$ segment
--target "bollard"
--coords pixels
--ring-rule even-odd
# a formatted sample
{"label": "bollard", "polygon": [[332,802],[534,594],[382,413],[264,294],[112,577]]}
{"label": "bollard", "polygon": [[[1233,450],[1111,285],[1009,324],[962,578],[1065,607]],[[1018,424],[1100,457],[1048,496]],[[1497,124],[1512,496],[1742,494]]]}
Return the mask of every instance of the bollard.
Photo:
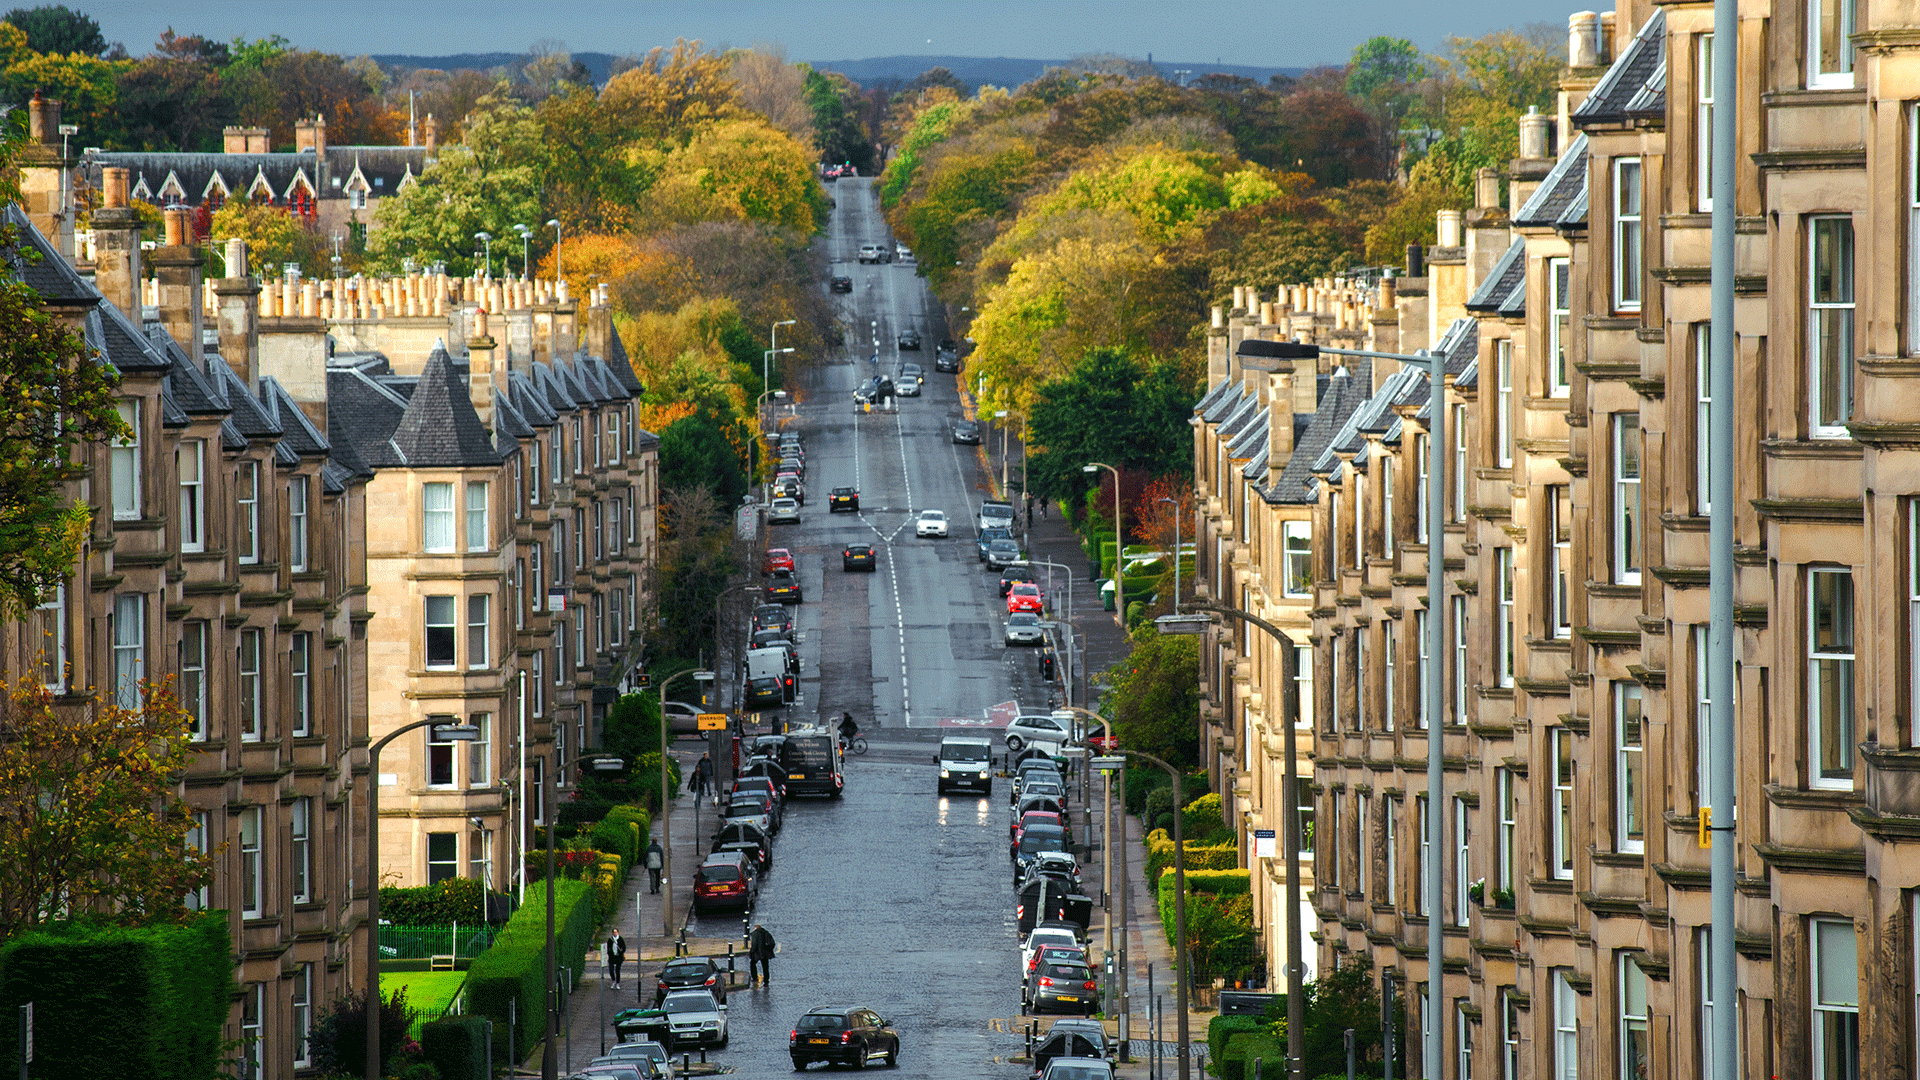
{"label": "bollard", "polygon": [[508,1056],[510,1070],[517,1072],[518,1066],[518,1059],[516,1053],[517,1023],[517,995],[509,1000]]}
{"label": "bollard", "polygon": [[735,953],[733,943],[729,942],[727,952],[727,961],[728,981],[730,986],[736,973],[735,960]]}
{"label": "bollard", "polygon": [[683,1059],[681,1073],[680,1075],[688,1075],[690,1068],[691,1058],[690,1054],[683,1053]]}
{"label": "bollard", "polygon": [[1257,1057],[1253,1060],[1252,1073],[1253,1080],[1262,1080],[1263,1058]]}
{"label": "bollard", "polygon": [[1355,1080],[1356,1061],[1355,1056],[1355,1030],[1349,1027],[1344,1033],[1345,1046],[1347,1062],[1346,1072],[1348,1080]]}
{"label": "bollard", "polygon": [[493,1031],[493,1024],[491,1019],[484,1021],[486,1036],[486,1076],[490,1079],[493,1075],[493,1045],[492,1041]]}

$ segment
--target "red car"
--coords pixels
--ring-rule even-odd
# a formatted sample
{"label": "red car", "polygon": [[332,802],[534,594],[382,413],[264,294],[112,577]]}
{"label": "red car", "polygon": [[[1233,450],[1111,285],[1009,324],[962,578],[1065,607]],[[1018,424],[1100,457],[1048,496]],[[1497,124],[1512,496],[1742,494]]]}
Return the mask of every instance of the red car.
{"label": "red car", "polygon": [[1016,820],[1010,824],[1010,840],[1017,842],[1021,830],[1028,825],[1036,823],[1057,826],[1066,825],[1061,814],[1052,812],[1034,810],[1023,814]]}
{"label": "red car", "polygon": [[1009,614],[1023,611],[1040,613],[1044,605],[1044,594],[1038,586],[1031,583],[1017,583],[1012,586],[1008,593],[1007,608]]}
{"label": "red car", "polygon": [[772,548],[767,551],[763,563],[763,574],[771,574],[778,570],[795,571],[795,561],[789,550],[784,548]]}

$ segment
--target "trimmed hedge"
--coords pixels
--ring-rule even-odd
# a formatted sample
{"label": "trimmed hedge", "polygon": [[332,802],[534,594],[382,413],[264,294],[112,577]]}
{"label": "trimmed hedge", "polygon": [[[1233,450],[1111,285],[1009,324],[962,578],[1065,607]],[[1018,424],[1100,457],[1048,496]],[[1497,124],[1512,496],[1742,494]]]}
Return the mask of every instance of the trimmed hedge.
{"label": "trimmed hedge", "polygon": [[456,924],[475,925],[484,923],[487,891],[481,881],[471,878],[451,878],[429,886],[415,887],[382,887],[380,894],[381,917],[385,921],[400,926],[438,927]]}
{"label": "trimmed hedge", "polygon": [[433,1021],[423,1026],[421,1033],[422,1056],[437,1070],[440,1080],[492,1080],[487,1074],[488,1056],[486,1018],[474,1015],[462,1015]]}
{"label": "trimmed hedge", "polygon": [[1265,1030],[1269,1023],[1264,1018],[1245,1015],[1215,1015],[1209,1020],[1206,1038],[1209,1049],[1209,1060],[1216,1063],[1225,1058],[1228,1038],[1239,1033]]}
{"label": "trimmed hedge", "polygon": [[587,834],[591,846],[599,851],[617,853],[628,866],[636,864],[645,848],[650,831],[650,814],[640,806],[620,805],[612,808]]}
{"label": "trimmed hedge", "polygon": [[[1190,839],[1186,843],[1185,860],[1189,878],[1197,871],[1240,869],[1238,845],[1231,842],[1221,844],[1199,844]],[[1162,874],[1174,866],[1174,844],[1165,830],[1153,830],[1146,838],[1146,881],[1157,886]]]}
{"label": "trimmed hedge", "polygon": [[1253,1068],[1254,1060],[1259,1059],[1261,1063],[1259,1080],[1286,1077],[1286,1049],[1283,1037],[1271,1030],[1263,1030],[1235,1033],[1228,1038],[1225,1053],[1215,1064],[1222,1080],[1256,1080]]}
{"label": "trimmed hedge", "polygon": [[35,1005],[35,1076],[146,1076],[158,1080],[196,1080],[217,1075],[223,1068],[223,1029],[235,989],[227,911],[208,911],[183,923],[130,928],[62,924],[16,937],[0,949],[0,1035],[0,1061],[18,1061],[17,1007],[31,1002]]}
{"label": "trimmed hedge", "polygon": [[[507,1037],[509,1001],[517,1000],[520,1029],[517,1046],[524,1049],[534,1045],[544,1030],[544,1008],[546,890],[543,882],[529,883],[525,900],[503,929],[492,948],[475,960],[468,973],[468,1012],[493,1019],[496,1048],[504,1055]],[[578,880],[558,879],[554,881],[557,964],[572,969],[574,986],[581,978],[582,959],[589,950],[598,921],[592,885]]]}

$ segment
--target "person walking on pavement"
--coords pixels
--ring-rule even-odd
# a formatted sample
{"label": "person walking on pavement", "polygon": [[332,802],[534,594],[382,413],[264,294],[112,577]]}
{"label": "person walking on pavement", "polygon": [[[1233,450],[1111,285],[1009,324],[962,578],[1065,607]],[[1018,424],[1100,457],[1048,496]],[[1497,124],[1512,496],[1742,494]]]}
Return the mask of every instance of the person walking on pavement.
{"label": "person walking on pavement", "polygon": [[696,797],[706,797],[710,792],[713,786],[713,765],[708,754],[704,753],[694,768],[693,791]]}
{"label": "person walking on pavement", "polygon": [[611,978],[611,984],[614,989],[619,989],[621,984],[621,970],[626,954],[626,944],[617,927],[613,931],[606,944],[608,962]]}
{"label": "person walking on pavement", "polygon": [[750,969],[750,986],[757,978],[762,986],[770,983],[769,962],[777,952],[778,946],[774,937],[762,924],[756,923],[748,938]]}
{"label": "person walking on pavement", "polygon": [[664,852],[658,840],[654,839],[650,844],[644,855],[645,865],[650,877],[650,892],[657,895],[660,891],[664,860]]}

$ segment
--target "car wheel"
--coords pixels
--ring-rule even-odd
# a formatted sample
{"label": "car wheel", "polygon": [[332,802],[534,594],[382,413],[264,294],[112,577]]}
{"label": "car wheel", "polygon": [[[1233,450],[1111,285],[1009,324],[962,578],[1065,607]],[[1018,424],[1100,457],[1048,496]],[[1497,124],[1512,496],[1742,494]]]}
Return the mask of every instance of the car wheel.
{"label": "car wheel", "polygon": [[889,1068],[895,1068],[898,1064],[899,1047],[896,1040],[891,1050],[886,1057],[886,1063]]}
{"label": "car wheel", "polygon": [[1006,737],[1006,744],[1008,751],[1017,754],[1025,747],[1025,741],[1016,735]]}
{"label": "car wheel", "polygon": [[857,1070],[862,1070],[866,1068],[867,1064],[867,1055],[866,1048],[863,1046],[861,1050],[850,1062],[850,1068]]}
{"label": "car wheel", "polygon": [[806,1069],[808,1062],[802,1058],[794,1057],[792,1061],[794,1071],[803,1071]]}

